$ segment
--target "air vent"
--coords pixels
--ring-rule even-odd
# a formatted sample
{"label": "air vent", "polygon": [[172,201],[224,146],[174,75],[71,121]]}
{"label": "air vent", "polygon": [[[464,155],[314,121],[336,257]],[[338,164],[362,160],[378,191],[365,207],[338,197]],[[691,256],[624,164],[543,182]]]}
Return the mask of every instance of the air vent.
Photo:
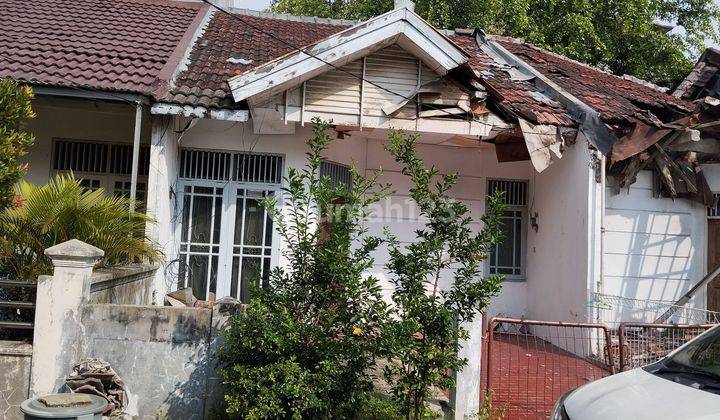
{"label": "air vent", "polygon": [[320,178],[328,177],[331,181],[331,185],[334,189],[339,185],[345,185],[349,190],[352,186],[352,180],[351,171],[348,166],[328,161],[321,162],[319,174]]}
{"label": "air vent", "polygon": [[714,193],[713,196],[713,206],[708,208],[708,218],[719,219],[720,219],[720,193]]}
{"label": "air vent", "polygon": [[99,143],[83,142],[64,140],[55,140],[53,150],[53,170],[96,173],[105,173],[107,168],[108,151],[109,145],[105,143]]}
{"label": "air vent", "polygon": [[526,181],[510,180],[488,180],[488,195],[491,195],[498,191],[504,192],[505,204],[509,206],[527,206],[527,193],[528,185]]}
{"label": "air vent", "polygon": [[231,167],[231,154],[226,152],[206,151],[187,149],[181,150],[181,163],[180,176],[183,178],[209,180],[225,181],[230,179]]}
{"label": "air vent", "polygon": [[283,156],[274,155],[239,153],[235,155],[235,173],[234,180],[240,182],[250,182],[270,184],[279,184],[282,182]]}

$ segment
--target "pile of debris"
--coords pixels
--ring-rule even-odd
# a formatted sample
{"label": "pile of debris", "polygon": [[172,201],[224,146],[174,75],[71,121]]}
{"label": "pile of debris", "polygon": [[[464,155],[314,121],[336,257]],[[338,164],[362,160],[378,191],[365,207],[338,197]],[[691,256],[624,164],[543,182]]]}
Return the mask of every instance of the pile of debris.
{"label": "pile of debris", "polygon": [[108,363],[100,359],[92,358],[85,358],[75,365],[71,373],[66,379],[65,384],[73,393],[92,394],[100,396],[104,398],[108,401],[108,406],[106,410],[103,414],[106,416],[122,416],[128,403],[125,384],[118,376]]}

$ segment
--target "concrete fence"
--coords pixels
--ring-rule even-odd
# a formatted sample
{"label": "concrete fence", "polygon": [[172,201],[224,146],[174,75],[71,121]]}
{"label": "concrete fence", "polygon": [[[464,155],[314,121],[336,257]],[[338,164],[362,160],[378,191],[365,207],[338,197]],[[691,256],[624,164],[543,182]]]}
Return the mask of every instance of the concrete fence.
{"label": "concrete fence", "polygon": [[236,303],[217,304],[211,309],[180,307],[141,306],[152,301],[151,289],[154,267],[136,266],[93,272],[93,267],[104,251],[77,240],[71,240],[48,249],[45,254],[52,259],[54,269],[53,276],[43,276],[38,279],[37,302],[30,385],[31,395],[38,395],[64,391],[64,381],[75,363],[86,357],[96,357],[108,362],[127,386],[129,401],[128,414],[142,418],[166,418],[201,419],[218,406],[222,393],[216,367],[216,354],[229,318],[242,308]]}

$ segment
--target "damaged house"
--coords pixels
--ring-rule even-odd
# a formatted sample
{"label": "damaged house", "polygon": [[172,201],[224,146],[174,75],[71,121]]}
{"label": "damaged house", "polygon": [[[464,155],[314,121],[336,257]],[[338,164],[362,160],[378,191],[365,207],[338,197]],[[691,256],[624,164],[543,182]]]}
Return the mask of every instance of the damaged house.
{"label": "damaged house", "polygon": [[[478,30],[445,30],[432,27],[403,2],[386,14],[361,22],[277,15],[236,9],[227,15],[204,3],[151,0],[123,0],[109,10],[98,0],[67,5],[67,13],[52,13],[52,3],[7,2],[1,19],[14,37],[0,46],[0,77],[10,77],[35,87],[37,118],[30,123],[38,142],[29,152],[27,181],[44,184],[53,174],[72,172],[88,186],[138,198],[157,224],[147,227],[165,254],[167,269],[159,270],[153,286],[157,297],[177,288],[191,287],[198,298],[211,300],[229,295],[246,302],[250,284],[259,282],[274,265],[283,264],[280,242],[259,200],[280,190],[287,168],[302,166],[311,118],[333,119],[335,140],[330,146],[321,172],[339,182],[347,182],[350,164],[367,173],[383,169],[382,179],[397,190],[376,209],[367,228],[377,235],[387,228],[401,241],[410,241],[423,222],[408,195],[409,184],[383,146],[391,127],[420,133],[419,153],[443,173],[459,172],[459,181],[451,194],[471,207],[476,222],[483,213],[487,195],[497,190],[506,192],[506,238],[487,262],[485,272],[505,274],[503,290],[491,303],[489,314],[587,323],[598,316],[590,303],[597,294],[675,302],[720,261],[717,195],[720,190],[717,133],[717,52],[708,51],[685,82],[673,94],[634,78],[615,76],[514,39],[487,35]],[[482,323],[479,319],[464,350],[472,363],[458,375],[457,413],[471,413],[478,408]],[[720,311],[720,294],[714,285],[692,295],[689,306]],[[371,273],[384,280],[387,256],[380,252]]]}

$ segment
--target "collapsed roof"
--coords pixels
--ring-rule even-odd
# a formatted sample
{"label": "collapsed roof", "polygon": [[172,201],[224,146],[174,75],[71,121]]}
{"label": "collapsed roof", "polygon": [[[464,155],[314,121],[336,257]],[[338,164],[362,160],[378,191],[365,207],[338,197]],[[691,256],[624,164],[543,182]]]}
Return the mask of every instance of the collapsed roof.
{"label": "collapsed roof", "polygon": [[[234,100],[228,83],[296,52],[294,45],[305,49],[316,46],[368,24],[351,21],[277,15],[236,9],[226,14],[204,4],[161,0],[125,0],[114,2],[112,9],[100,0],[86,0],[70,3],[58,0],[46,0],[30,4],[16,0],[6,0],[1,6],[0,22],[6,29],[0,36],[0,76],[40,85],[71,86],[143,94],[156,103],[207,110],[246,110],[250,107],[244,97]],[[475,30],[442,31],[448,42],[438,40],[448,54],[458,56],[455,47],[466,57],[447,73],[510,124],[481,139],[495,143],[499,161],[530,159],[539,171],[561,156],[565,142],[573,140],[577,130],[602,130],[606,141],[595,144],[601,151],[611,153],[615,173],[622,172],[628,160],[646,157],[643,153],[671,134],[677,138],[699,119],[713,118],[708,112],[698,116],[695,104],[687,102],[714,90],[717,52],[710,51],[704,55],[695,70],[673,95],[647,83],[630,77],[620,77],[549,52],[520,40],[504,37],[479,37]]]}

